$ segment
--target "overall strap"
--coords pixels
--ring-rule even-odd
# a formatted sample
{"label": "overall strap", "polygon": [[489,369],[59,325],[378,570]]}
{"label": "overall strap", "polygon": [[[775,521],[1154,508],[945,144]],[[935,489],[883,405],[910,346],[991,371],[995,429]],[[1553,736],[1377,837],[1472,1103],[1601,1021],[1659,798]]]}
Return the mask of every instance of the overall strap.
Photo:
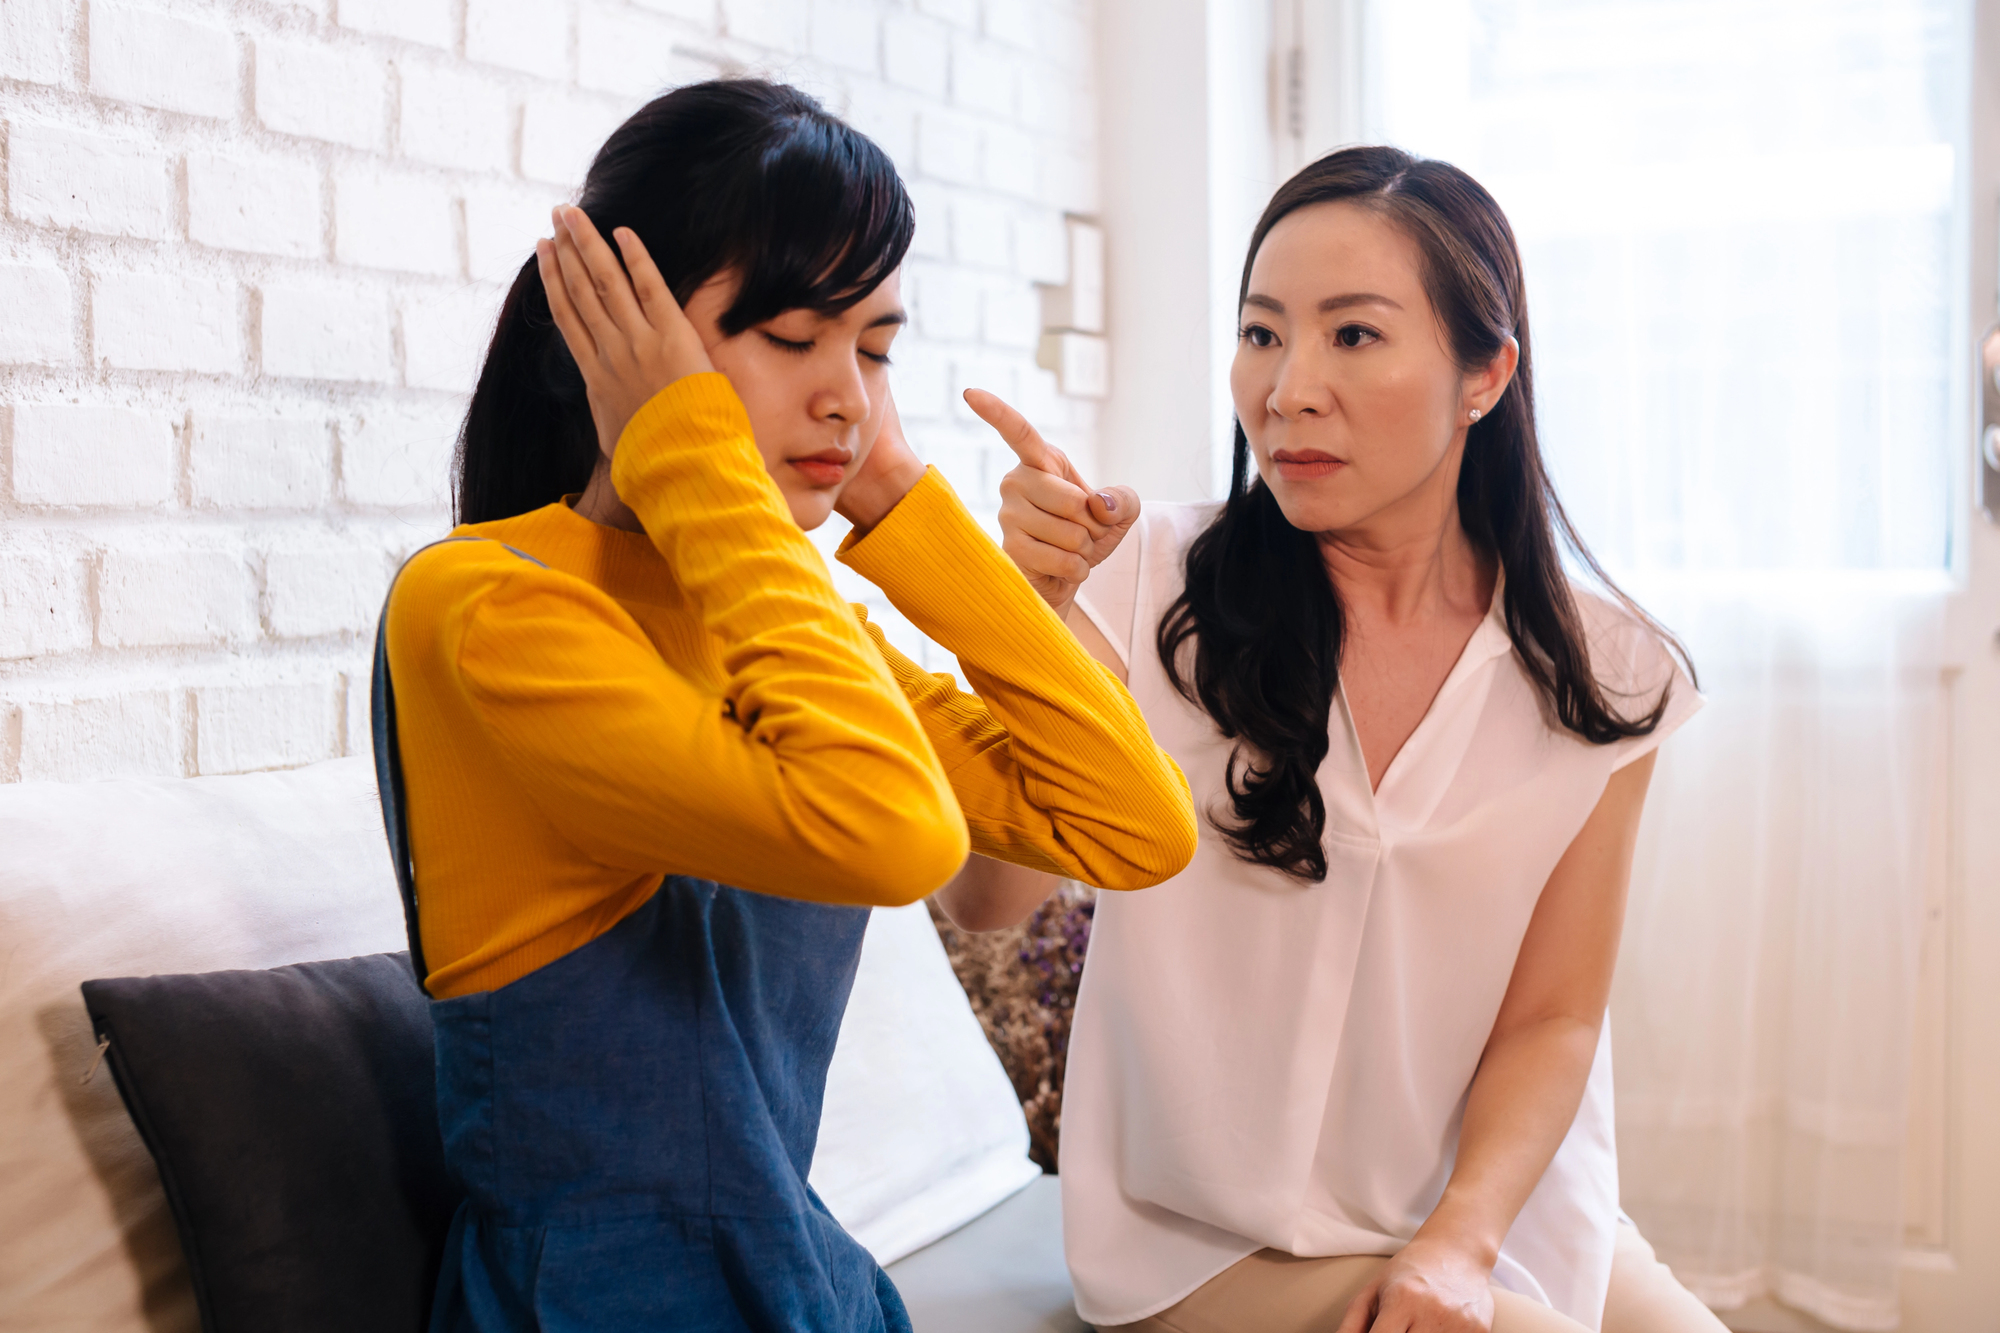
{"label": "overall strap", "polygon": [[[389,667],[386,637],[389,601],[397,579],[410,560],[435,546],[456,542],[493,540],[474,536],[448,537],[427,545],[408,557],[392,579],[378,623],[371,694],[372,739],[380,802],[392,863],[402,900],[412,965],[420,987],[428,994],[426,979],[429,971],[423,954],[418,917],[418,901],[409,839],[404,778],[397,731],[394,692]],[[497,543],[517,557],[546,569],[546,564],[504,543]]]}

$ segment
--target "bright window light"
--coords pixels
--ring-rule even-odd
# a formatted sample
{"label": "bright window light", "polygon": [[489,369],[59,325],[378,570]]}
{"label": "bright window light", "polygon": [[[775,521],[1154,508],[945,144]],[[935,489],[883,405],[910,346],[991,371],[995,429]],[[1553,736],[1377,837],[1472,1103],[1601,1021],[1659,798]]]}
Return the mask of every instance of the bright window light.
{"label": "bright window light", "polygon": [[1967,0],[1363,0],[1361,136],[1456,162],[1488,186],[1509,214],[1525,252],[1542,438],[1567,506],[1600,557],[1624,572],[1940,571],[1947,567],[1967,333],[1959,304],[1969,29]]}

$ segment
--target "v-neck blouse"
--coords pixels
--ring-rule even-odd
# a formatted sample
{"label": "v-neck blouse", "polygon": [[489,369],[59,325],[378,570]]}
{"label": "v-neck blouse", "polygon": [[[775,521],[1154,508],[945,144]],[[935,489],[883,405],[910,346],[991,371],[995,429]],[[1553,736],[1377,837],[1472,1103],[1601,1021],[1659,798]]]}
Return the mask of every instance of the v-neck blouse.
{"label": "v-neck blouse", "polygon": [[[1614,698],[1641,712],[1668,686],[1668,710],[1652,735],[1598,747],[1554,725],[1514,652],[1502,615],[1502,586],[1428,710],[1373,791],[1344,698],[1337,698],[1328,754],[1320,770],[1329,876],[1313,886],[1237,858],[1211,822],[1228,811],[1224,774],[1233,745],[1171,685],[1154,647],[1158,622],[1183,588],[1186,546],[1215,518],[1216,505],[1151,505],[1119,550],[1090,576],[1078,605],[1127,662],[1129,685],[1158,741],[1185,770],[1202,822],[1199,850],[1182,874],[1143,893],[1100,897],[1068,1055],[1061,1157],[1066,1247],[1081,1316],[1098,1326],[1128,1323],[1165,1309],[1243,1257],[1265,1246],[1301,1256],[1394,1254],[1431,1213],[1450,1174],[1465,1101],[1541,889],[1617,770],[1658,746],[1702,701],[1656,635],[1615,604],[1577,588],[1596,675]],[[1505,1241],[1494,1279],[1596,1330],[1601,1318],[1618,1210],[1608,1024],[1574,1125]]]}

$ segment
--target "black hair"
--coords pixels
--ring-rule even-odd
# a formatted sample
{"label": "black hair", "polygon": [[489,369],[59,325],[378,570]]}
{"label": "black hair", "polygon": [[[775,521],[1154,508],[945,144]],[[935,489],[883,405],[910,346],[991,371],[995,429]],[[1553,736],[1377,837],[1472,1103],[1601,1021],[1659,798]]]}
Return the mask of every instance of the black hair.
{"label": "black hair", "polygon": [[[914,236],[914,208],[891,160],[878,146],[794,87],[734,78],[683,86],[648,103],[610,135],[589,168],[578,204],[602,234],[627,225],[642,241],[683,305],[704,282],[729,269],[740,274],[741,287],[720,325],[731,336],[787,310],[804,308],[834,317],[869,295],[900,265]],[[585,487],[600,454],[581,375],[552,319],[536,259],[527,259],[507,295],[459,436],[455,460],[454,517],[461,523],[485,522],[529,512]]]}
{"label": "black hair", "polygon": [[[1296,209],[1340,200],[1377,211],[1413,238],[1422,255],[1424,284],[1457,365],[1466,370],[1489,364],[1511,337],[1519,346],[1518,368],[1500,400],[1468,432],[1456,491],[1460,522],[1475,546],[1504,568],[1504,618],[1517,656],[1555,722],[1592,744],[1607,744],[1654,731],[1665,711],[1667,691],[1632,718],[1615,710],[1592,671],[1586,636],[1559,550],[1564,546],[1610,595],[1665,641],[1693,673],[1682,645],[1615,587],[1578,536],[1553,489],[1537,443],[1526,297],[1518,246],[1501,208],[1477,182],[1456,167],[1382,146],[1340,149],[1303,169],[1277,191],[1253,232],[1238,298],[1247,296],[1252,264],[1271,228]],[[1221,829],[1238,856],[1308,882],[1323,881],[1328,867],[1323,841],[1326,810],[1316,777],[1327,751],[1344,631],[1343,609],[1313,534],[1293,527],[1250,464],[1247,436],[1237,422],[1229,494],[1216,520],[1189,546],[1184,590],[1160,622],[1155,648],[1171,680],[1238,745],[1224,777],[1233,816]]]}

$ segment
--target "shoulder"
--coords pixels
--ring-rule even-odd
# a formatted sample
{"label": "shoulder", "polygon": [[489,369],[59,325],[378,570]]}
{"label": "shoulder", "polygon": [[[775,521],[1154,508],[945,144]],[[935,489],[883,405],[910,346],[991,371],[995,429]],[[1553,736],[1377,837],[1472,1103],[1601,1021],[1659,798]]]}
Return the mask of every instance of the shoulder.
{"label": "shoulder", "polygon": [[1666,695],[1666,709],[1650,745],[1640,747],[1640,752],[1657,744],[1702,706],[1702,701],[1677,649],[1637,609],[1616,597],[1572,580],[1570,587],[1578,611],[1594,675],[1613,709],[1629,715],[1646,713]]}
{"label": "shoulder", "polygon": [[392,652],[435,648],[451,655],[476,625],[481,633],[507,633],[509,625],[520,625],[525,632],[538,623],[545,627],[550,616],[623,622],[630,617],[613,599],[588,581],[550,567],[485,529],[501,524],[458,528],[451,536],[419,550],[404,563],[389,593],[386,616]]}

